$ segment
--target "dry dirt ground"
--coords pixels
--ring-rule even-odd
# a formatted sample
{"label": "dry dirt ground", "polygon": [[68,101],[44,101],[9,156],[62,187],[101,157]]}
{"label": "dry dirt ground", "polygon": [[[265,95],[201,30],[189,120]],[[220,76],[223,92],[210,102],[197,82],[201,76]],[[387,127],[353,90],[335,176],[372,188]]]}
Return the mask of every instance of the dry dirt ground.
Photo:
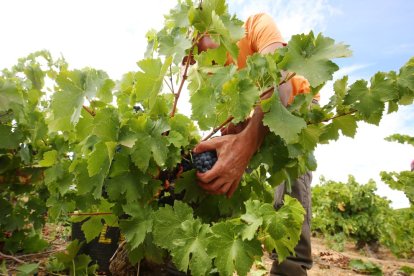
{"label": "dry dirt ground", "polygon": [[[410,260],[403,260],[395,258],[387,249],[380,248],[378,253],[374,253],[367,249],[357,250],[353,243],[347,243],[344,252],[337,252],[328,248],[325,244],[324,240],[319,238],[312,238],[312,253],[314,261],[314,265],[308,273],[309,276],[326,276],[324,275],[335,276],[362,275],[354,271],[349,268],[349,261],[353,259],[360,259],[365,262],[369,261],[379,266],[382,271],[384,276],[397,276],[410,275],[402,273],[399,269],[405,265],[414,269],[414,259]],[[258,271],[269,271],[273,260],[270,259],[268,255],[265,255],[262,260],[263,267]],[[260,275],[259,273],[253,272],[252,275]]]}

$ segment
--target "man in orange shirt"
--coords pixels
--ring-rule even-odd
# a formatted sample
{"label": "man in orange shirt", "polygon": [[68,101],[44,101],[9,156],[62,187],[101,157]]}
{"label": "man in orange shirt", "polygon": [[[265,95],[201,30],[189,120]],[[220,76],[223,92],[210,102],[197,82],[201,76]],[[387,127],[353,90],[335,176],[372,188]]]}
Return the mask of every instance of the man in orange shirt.
{"label": "man in orange shirt", "polygon": [[[270,131],[263,125],[262,121],[264,114],[259,105],[251,117],[245,122],[237,127],[232,125],[221,131],[223,136],[202,142],[195,147],[194,152],[199,153],[213,150],[217,151],[218,159],[213,168],[205,173],[197,173],[200,186],[211,194],[226,194],[229,198],[233,195],[251,158],[261,145],[265,136]],[[299,200],[307,212],[302,229],[301,239],[295,250],[296,256],[289,257],[279,265],[275,260],[271,270],[271,275],[307,275],[307,269],[311,269],[312,263],[310,237],[311,197],[310,192],[310,184],[313,176],[309,172],[296,180],[292,187],[291,195]],[[239,48],[239,53],[237,64],[239,68],[245,68],[247,57],[255,53],[272,53],[278,48],[286,45],[279,30],[271,17],[265,14],[257,14],[248,18],[245,23],[246,35],[237,44]],[[278,87],[282,103],[286,106],[292,101],[295,95],[302,93],[309,93],[310,89],[308,81],[302,77],[296,76],[288,82]],[[275,209],[280,208],[283,204],[283,196],[286,192],[285,185],[281,184],[276,190],[275,197]],[[218,47],[209,37],[205,36],[200,39],[198,46],[200,51]],[[229,58],[228,63],[234,62]]]}

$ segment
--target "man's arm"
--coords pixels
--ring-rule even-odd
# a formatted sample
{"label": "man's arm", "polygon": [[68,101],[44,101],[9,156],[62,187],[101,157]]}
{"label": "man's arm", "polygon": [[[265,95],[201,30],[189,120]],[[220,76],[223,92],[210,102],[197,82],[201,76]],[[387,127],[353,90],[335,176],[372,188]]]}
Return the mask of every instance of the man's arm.
{"label": "man's arm", "polygon": [[[205,190],[213,194],[225,194],[230,198],[237,188],[244,172],[251,158],[260,147],[265,137],[268,132],[268,128],[263,125],[263,121],[264,114],[260,106],[257,106],[246,127],[240,133],[219,137],[203,142],[196,146],[194,152],[198,153],[213,150],[217,150],[218,160],[211,170],[204,173],[197,173],[199,181],[198,184]],[[288,82],[278,87],[283,105],[287,105],[288,100],[292,91],[292,84]],[[280,43],[274,43],[262,49],[261,53],[265,54],[274,52],[278,48],[284,46]],[[265,96],[270,97],[271,93]]]}

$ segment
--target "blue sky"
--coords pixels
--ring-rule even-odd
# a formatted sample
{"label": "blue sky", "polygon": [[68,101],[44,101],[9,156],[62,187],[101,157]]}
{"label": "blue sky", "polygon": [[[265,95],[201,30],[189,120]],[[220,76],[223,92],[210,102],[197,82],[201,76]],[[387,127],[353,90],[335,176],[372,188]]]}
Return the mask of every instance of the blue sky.
{"label": "blue sky", "polygon": [[[44,49],[50,50],[54,57],[64,56],[72,68],[82,68],[88,66],[104,70],[114,79],[119,79],[125,73],[131,70],[137,70],[136,62],[142,58],[146,48],[145,34],[150,28],[159,29],[163,26],[164,16],[177,2],[173,0],[154,0],[148,1],[126,0],[119,1],[109,0],[1,0],[0,5],[1,14],[0,21],[2,42],[0,47],[0,69],[14,65],[19,58],[37,50]],[[353,57],[336,61],[340,66],[340,70],[334,75],[336,79],[348,74],[351,82],[361,78],[367,79],[378,71],[398,70],[414,53],[414,0],[360,0],[229,0],[230,11],[242,19],[255,12],[267,12],[273,16],[287,41],[292,34],[314,31],[350,45],[354,53]],[[400,133],[414,136],[414,105],[400,109],[397,113],[385,117],[379,127],[364,124],[360,125],[355,140],[343,137],[336,142],[318,147],[315,153],[318,163],[318,168],[314,175],[314,185],[321,175],[336,181],[346,181],[349,174],[354,175],[359,183],[365,183],[372,177],[378,184],[378,193],[391,199],[395,207],[405,207],[409,203],[402,194],[391,190],[379,181],[379,172],[383,170],[390,171],[408,170],[414,155],[414,147],[384,141],[384,137],[394,133]],[[327,102],[332,91],[332,82],[328,82],[321,94],[321,103]],[[189,107],[187,95],[183,93],[179,103],[179,110],[188,115]]]}
{"label": "blue sky", "polygon": [[396,70],[402,66],[410,57],[414,56],[414,32],[412,28],[414,25],[414,1],[402,0],[385,1],[383,0],[356,1],[336,0],[334,6],[342,12],[335,16],[329,17],[326,22],[325,34],[334,38],[339,41],[343,41],[350,45],[353,50],[353,56],[351,60],[342,62],[346,65],[353,62],[370,65],[364,69],[364,73],[371,75],[377,71],[383,71]]}

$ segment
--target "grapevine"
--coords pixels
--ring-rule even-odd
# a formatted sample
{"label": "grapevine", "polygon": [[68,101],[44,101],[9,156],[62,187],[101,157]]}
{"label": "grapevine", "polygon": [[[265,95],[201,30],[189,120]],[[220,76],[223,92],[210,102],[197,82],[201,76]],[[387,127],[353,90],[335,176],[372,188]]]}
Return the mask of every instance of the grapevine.
{"label": "grapevine", "polygon": [[[71,214],[80,213],[90,218],[82,226],[87,243],[97,237],[104,225],[119,226],[127,242],[131,263],[137,263],[144,259],[161,263],[170,257],[178,270],[196,275],[205,275],[215,270],[221,275],[246,275],[256,260],[263,255],[262,244],[267,251],[276,250],[280,262],[291,254],[299,238],[305,212],[298,201],[286,195],[284,206],[276,212],[272,205],[273,187],[284,181],[290,182],[305,172],[317,169],[313,151],[317,145],[338,139],[340,132],[345,136],[354,137],[359,120],[378,125],[384,113],[397,111],[399,105],[411,104],[414,97],[414,62],[413,58],[397,72],[376,73],[369,83],[363,79],[349,85],[347,76],[335,82],[335,93],[326,106],[312,106],[312,99],[339,68],[332,60],[351,55],[348,46],[336,43],[330,38],[312,32],[293,36],[288,46],[268,55],[253,54],[248,60],[246,68],[238,70],[234,64],[226,65],[227,53],[236,61],[238,51],[235,43],[244,35],[243,22],[229,14],[225,0],[207,0],[195,4],[190,0],[178,2],[166,17],[165,28],[148,33],[147,50],[136,71],[128,72],[118,81],[112,80],[104,71],[91,68],[71,69],[63,58],[55,60],[47,51],[37,52],[19,60],[16,66],[2,71],[0,75],[0,172],[0,251],[10,254],[42,251],[48,246],[40,235],[44,223],[66,220],[77,221]],[[207,194],[197,185],[196,172],[191,163],[192,150],[201,139],[199,130],[217,131],[228,123],[237,124],[247,119],[251,111],[259,105],[266,112],[263,122],[270,131],[261,147],[248,165],[252,172],[245,175],[232,198]],[[282,78],[282,70],[302,75],[310,81],[311,93],[297,96],[290,106],[284,108],[277,94],[277,85],[288,80]],[[76,256],[80,244],[72,243],[68,251],[57,256],[67,270],[75,259],[87,267],[88,258]],[[199,54],[195,48],[196,40],[207,32],[220,46]],[[181,93],[189,93],[192,114],[190,118],[180,113],[177,106]],[[273,96],[261,99],[260,93],[274,91]],[[182,77],[180,69],[184,56],[186,61]],[[178,90],[174,91],[174,79],[179,83]],[[184,90],[184,81],[188,81],[188,91]]]}

